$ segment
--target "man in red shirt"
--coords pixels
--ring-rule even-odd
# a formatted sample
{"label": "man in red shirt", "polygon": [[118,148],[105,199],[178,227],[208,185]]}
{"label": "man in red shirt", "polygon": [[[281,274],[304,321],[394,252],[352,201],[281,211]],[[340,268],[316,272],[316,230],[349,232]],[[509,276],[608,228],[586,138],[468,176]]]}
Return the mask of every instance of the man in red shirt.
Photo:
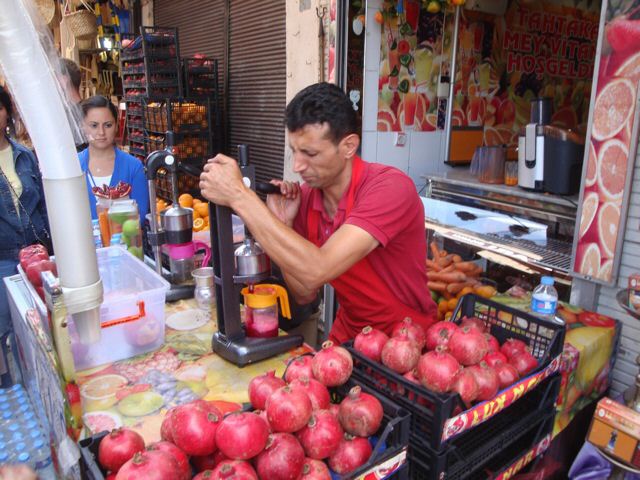
{"label": "man in red shirt", "polygon": [[394,324],[407,316],[425,328],[436,321],[436,307],[427,288],[426,259],[426,242],[423,207],[412,180],[396,168],[364,162],[356,153],[359,146],[356,117],[350,101],[341,89],[332,84],[321,83],[305,88],[288,104],[285,114],[290,146],[293,154],[293,171],[301,176],[305,184],[277,181],[282,194],[269,196],[266,205],[243,183],[237,163],[229,157],[218,155],[207,164],[201,176],[200,186],[203,196],[212,202],[232,208],[242,219],[262,247],[282,271],[288,288],[300,304],[313,300],[322,284],[330,283],[335,289],[339,307],[329,338],[341,343],[354,337],[363,327],[370,325],[389,334]]}

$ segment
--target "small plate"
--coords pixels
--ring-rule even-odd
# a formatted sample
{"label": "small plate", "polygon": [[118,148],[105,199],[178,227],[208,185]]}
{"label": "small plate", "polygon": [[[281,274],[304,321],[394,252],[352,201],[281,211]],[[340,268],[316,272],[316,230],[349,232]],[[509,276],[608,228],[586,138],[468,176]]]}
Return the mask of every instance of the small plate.
{"label": "small plate", "polygon": [[210,320],[210,313],[199,309],[191,309],[171,314],[166,320],[166,325],[174,330],[183,331],[188,331],[197,329],[207,324]]}

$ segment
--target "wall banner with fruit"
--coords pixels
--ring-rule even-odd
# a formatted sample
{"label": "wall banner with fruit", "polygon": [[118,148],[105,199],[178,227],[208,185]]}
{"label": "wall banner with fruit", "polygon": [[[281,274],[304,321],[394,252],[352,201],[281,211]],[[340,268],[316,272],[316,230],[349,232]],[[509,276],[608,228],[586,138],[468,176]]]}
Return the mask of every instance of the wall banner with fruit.
{"label": "wall banner with fruit", "polygon": [[574,247],[573,271],[577,276],[603,284],[615,284],[621,255],[623,235],[637,144],[638,116],[638,89],[640,78],[640,54],[637,49],[640,42],[640,0],[611,0],[603,2],[604,29],[599,44],[598,70],[594,83],[585,153],[582,187]]}

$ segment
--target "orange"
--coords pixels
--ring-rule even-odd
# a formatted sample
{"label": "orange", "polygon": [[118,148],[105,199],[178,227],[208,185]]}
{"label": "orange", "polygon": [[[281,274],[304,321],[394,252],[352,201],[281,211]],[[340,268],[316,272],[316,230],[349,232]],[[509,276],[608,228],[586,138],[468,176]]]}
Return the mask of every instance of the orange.
{"label": "orange", "polygon": [[448,302],[447,306],[449,311],[454,311],[457,305],[458,301],[459,300],[455,298],[451,298]]}
{"label": "orange", "polygon": [[583,275],[593,277],[597,276],[600,270],[601,258],[601,253],[597,243],[580,244],[577,250],[576,259],[577,271]]}
{"label": "orange", "polygon": [[194,222],[195,220],[196,219],[200,219],[201,217],[201,215],[195,210],[192,211]]}
{"label": "orange", "polygon": [[194,206],[198,204],[203,203],[199,198],[194,198],[193,200],[193,204]]}
{"label": "orange", "polygon": [[620,208],[615,202],[608,202],[603,204],[602,204],[598,212],[598,234],[600,241],[601,251],[603,258],[612,258],[615,252],[616,243],[618,236],[618,228],[620,221]]}
{"label": "orange", "polygon": [[196,218],[193,223],[193,230],[196,231],[202,231],[205,225],[205,221],[201,218]]}
{"label": "orange", "polygon": [[585,186],[589,187],[595,184],[597,179],[597,154],[593,142],[590,142],[589,154],[588,158],[586,175],[585,180]]}
{"label": "orange", "polygon": [[599,198],[597,193],[593,192],[590,192],[585,195],[583,202],[583,205],[580,222],[579,238],[582,238],[589,229],[592,224],[597,212],[599,203]]}
{"label": "orange", "polygon": [[627,147],[624,143],[617,139],[612,139],[601,145],[598,157],[598,170],[597,181],[601,201],[620,200],[623,194],[627,175],[627,167],[629,152]]}
{"label": "orange", "polygon": [[201,202],[199,203],[194,203],[193,208],[195,212],[196,210],[201,217],[205,217],[209,215],[209,208],[208,203]]}
{"label": "orange", "polygon": [[634,85],[631,81],[624,78],[614,78],[602,88],[596,97],[593,115],[592,134],[593,138],[599,141],[605,140],[613,137],[625,128],[626,124],[634,110],[636,101],[635,89]]}
{"label": "orange", "polygon": [[193,205],[193,196],[187,193],[184,193],[179,196],[178,202],[179,201],[180,206],[188,208],[191,208]]}

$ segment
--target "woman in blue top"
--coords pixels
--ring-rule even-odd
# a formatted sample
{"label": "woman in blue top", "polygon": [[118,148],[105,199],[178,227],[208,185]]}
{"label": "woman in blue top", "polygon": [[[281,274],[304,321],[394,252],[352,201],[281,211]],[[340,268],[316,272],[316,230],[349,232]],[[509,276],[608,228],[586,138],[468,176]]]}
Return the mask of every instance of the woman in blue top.
{"label": "woman in blue top", "polygon": [[41,174],[35,156],[30,150],[9,138],[9,131],[12,124],[13,104],[7,91],[0,87],[0,344],[0,386],[8,386],[11,380],[6,372],[6,338],[12,329],[8,300],[5,289],[3,278],[17,273],[18,255],[20,248],[36,243],[50,245],[50,237]]}
{"label": "woman in blue top", "polygon": [[97,219],[96,204],[96,198],[92,190],[94,186],[101,187],[106,184],[112,187],[123,181],[132,186],[130,197],[136,201],[142,223],[148,211],[149,205],[148,186],[144,171],[144,167],[141,161],[117,148],[114,143],[117,131],[117,109],[108,99],[102,96],[92,96],[81,103],[84,121],[84,130],[88,140],[89,147],[79,153],[82,170],[86,173],[92,219]]}

